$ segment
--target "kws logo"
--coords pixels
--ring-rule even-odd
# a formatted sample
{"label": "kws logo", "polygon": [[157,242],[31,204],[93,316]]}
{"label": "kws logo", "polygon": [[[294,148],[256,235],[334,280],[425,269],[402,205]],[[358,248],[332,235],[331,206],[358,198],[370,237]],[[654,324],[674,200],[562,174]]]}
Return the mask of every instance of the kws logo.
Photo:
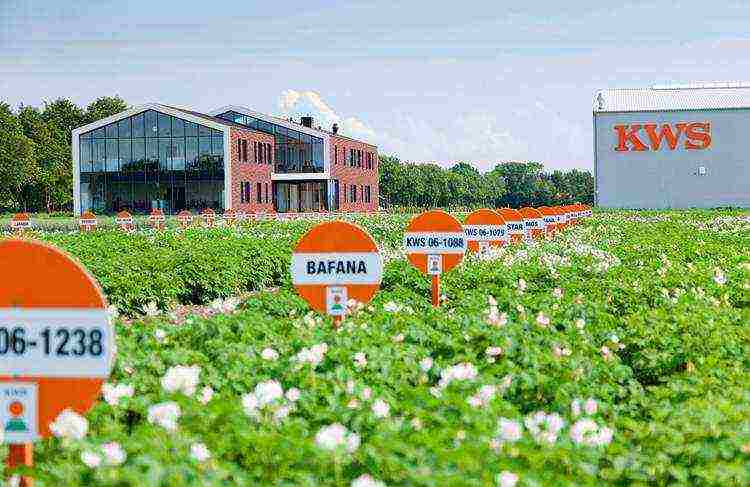
{"label": "kws logo", "polygon": [[621,125],[615,125],[614,129],[617,135],[618,142],[615,151],[646,151],[650,150],[657,151],[664,145],[670,150],[676,150],[681,143],[686,150],[699,150],[708,149],[712,142],[710,126],[710,122],[682,122],[674,124],[665,123],[660,125],[653,123]]}

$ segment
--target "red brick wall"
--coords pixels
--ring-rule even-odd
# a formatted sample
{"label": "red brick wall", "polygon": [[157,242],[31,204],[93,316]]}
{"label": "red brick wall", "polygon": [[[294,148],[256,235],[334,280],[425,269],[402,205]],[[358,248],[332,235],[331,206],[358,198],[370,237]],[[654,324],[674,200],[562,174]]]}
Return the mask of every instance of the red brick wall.
{"label": "red brick wall", "polygon": [[[331,135],[330,161],[331,179],[339,179],[339,211],[352,211],[359,212],[376,211],[378,207],[378,166],[377,147],[365,143],[342,137]],[[362,150],[362,160],[361,167],[352,167],[348,162],[350,149]],[[370,185],[371,198],[369,203],[365,203],[363,187]],[[350,193],[351,184],[357,187],[357,198],[356,203],[351,202]],[[367,153],[372,153],[372,169],[367,169]],[[335,153],[336,147],[338,151],[338,160]]]}
{"label": "red brick wall", "polygon": [[[274,212],[271,176],[273,168],[273,152],[274,138],[264,133],[232,127],[230,132],[231,180],[231,204],[233,209],[251,213],[264,212],[269,213]],[[266,143],[271,145],[271,160],[263,163],[255,163],[254,142]],[[248,151],[248,162],[241,162],[238,146],[238,139],[247,139]],[[241,182],[249,182],[251,187],[250,196],[250,202],[242,203],[241,194]],[[262,192],[262,203],[257,203],[257,185],[260,181]],[[266,204],[265,189],[268,184],[268,201]]]}

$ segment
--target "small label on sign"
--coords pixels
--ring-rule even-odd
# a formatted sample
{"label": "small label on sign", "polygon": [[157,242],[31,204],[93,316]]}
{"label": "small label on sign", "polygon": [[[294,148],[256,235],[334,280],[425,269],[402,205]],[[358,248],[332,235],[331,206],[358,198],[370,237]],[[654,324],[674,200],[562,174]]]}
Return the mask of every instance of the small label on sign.
{"label": "small label on sign", "polygon": [[521,235],[525,233],[524,226],[524,222],[513,221],[507,223],[508,233],[510,234]]}
{"label": "small label on sign", "polygon": [[68,309],[44,308],[31,309],[27,308],[0,308],[0,375],[13,375],[39,377],[89,378],[100,377],[105,378],[109,376],[113,361],[113,330],[105,310],[92,308]]}
{"label": "small label on sign", "polygon": [[376,284],[380,282],[382,277],[382,260],[378,252],[360,253],[342,253],[293,253],[292,258],[291,270],[293,283],[297,285],[331,284]]}
{"label": "small label on sign", "polygon": [[326,302],[327,314],[333,316],[343,316],[345,313],[348,299],[347,294],[347,288],[343,286],[330,286],[326,288]]}
{"label": "small label on sign", "polygon": [[467,241],[464,233],[446,232],[407,232],[404,236],[404,245],[406,253],[415,253],[430,254],[434,253],[455,254],[464,254],[467,247]]}
{"label": "small label on sign", "polygon": [[0,429],[4,430],[4,442],[8,444],[18,444],[31,443],[38,439],[37,425],[38,395],[37,385],[33,383],[12,382],[0,384]]}
{"label": "small label on sign", "polygon": [[442,272],[442,255],[437,255],[431,254],[427,256],[427,275],[440,275]]}
{"label": "small label on sign", "polygon": [[507,241],[507,229],[505,225],[464,225],[464,233],[469,241],[485,242],[496,241]]}

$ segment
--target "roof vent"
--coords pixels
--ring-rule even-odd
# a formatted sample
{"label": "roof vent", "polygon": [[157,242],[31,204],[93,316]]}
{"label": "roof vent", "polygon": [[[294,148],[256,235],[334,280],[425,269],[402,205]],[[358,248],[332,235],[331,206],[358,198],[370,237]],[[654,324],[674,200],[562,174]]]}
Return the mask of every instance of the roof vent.
{"label": "roof vent", "polygon": [[338,134],[339,127],[337,123],[334,123],[332,126],[332,130],[333,134]]}
{"label": "roof vent", "polygon": [[305,127],[312,128],[313,124],[313,117],[309,116],[305,116],[301,117],[301,124]]}

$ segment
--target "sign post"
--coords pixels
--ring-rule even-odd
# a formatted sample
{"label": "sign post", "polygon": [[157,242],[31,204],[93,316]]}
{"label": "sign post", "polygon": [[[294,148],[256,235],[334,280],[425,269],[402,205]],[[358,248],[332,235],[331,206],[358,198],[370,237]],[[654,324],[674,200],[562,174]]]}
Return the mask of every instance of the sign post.
{"label": "sign post", "polygon": [[508,243],[507,224],[501,215],[490,209],[479,209],[469,214],[466,218],[463,229],[467,239],[467,247],[469,252],[479,253],[483,255],[489,252],[490,247],[500,247]]}
{"label": "sign post", "polygon": [[382,278],[383,263],[376,244],[368,233],[354,224],[341,221],[332,221],[318,224],[308,231],[299,241],[293,251],[291,267],[292,281],[297,292],[315,310],[333,316],[335,328],[339,326],[346,311],[349,298],[362,303],[368,303],[378,291]]}
{"label": "sign post", "polygon": [[432,306],[439,306],[440,290],[440,276],[457,266],[462,260],[467,248],[467,242],[462,225],[456,218],[441,210],[430,210],[416,216],[407,227],[404,237],[404,247],[410,262],[422,272],[432,277]]}
{"label": "sign post", "polygon": [[525,230],[523,217],[517,210],[509,208],[501,208],[496,211],[505,219],[511,244],[512,243],[519,243],[523,241],[525,234]]}
{"label": "sign post", "polygon": [[[0,420],[5,431],[5,442],[11,446],[6,466],[11,469],[21,465],[32,466],[32,442],[51,436],[50,425],[64,409],[70,409],[80,414],[87,412],[98,398],[103,381],[109,377],[114,359],[114,330],[106,312],[107,303],[97,282],[79,264],[57,249],[35,241],[5,240],[0,243],[0,265],[7,273],[0,283]],[[22,485],[31,485],[30,479],[22,477]]]}

